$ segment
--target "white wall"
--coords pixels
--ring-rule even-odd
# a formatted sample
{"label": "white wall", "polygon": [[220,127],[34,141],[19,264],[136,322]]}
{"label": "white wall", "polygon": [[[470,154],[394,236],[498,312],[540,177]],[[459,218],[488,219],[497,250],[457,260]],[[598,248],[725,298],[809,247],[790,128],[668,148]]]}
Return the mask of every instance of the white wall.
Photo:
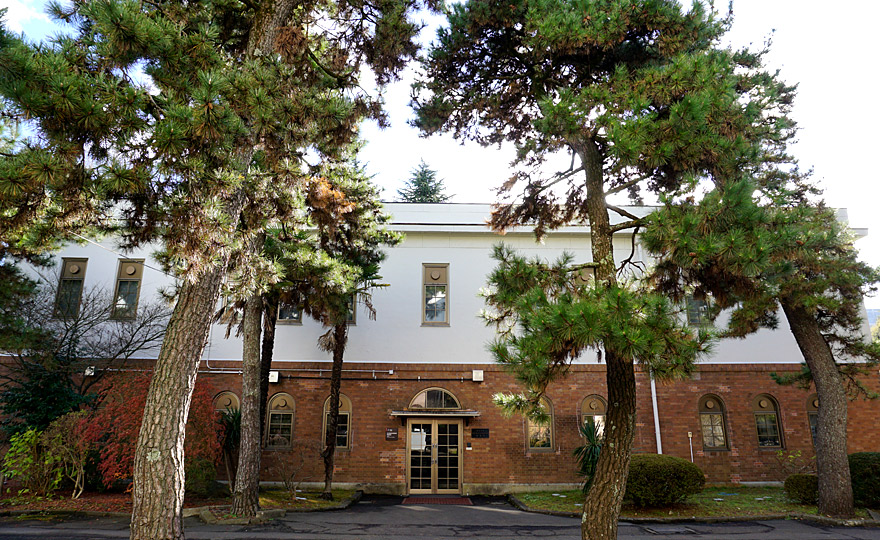
{"label": "white wall", "polygon": [[[486,305],[478,295],[495,263],[491,258],[493,244],[504,242],[529,255],[554,260],[564,251],[572,252],[577,262],[591,262],[588,227],[569,227],[547,235],[540,244],[528,230],[522,229],[500,236],[489,231],[485,224],[490,212],[489,205],[451,204],[438,205],[389,203],[386,208],[394,215],[393,228],[407,234],[402,244],[386,250],[388,256],[380,271],[384,282],[391,286],[374,291],[373,303],[377,313],[376,320],[370,320],[362,305],[358,306],[356,324],[351,327],[346,359],[350,362],[382,363],[491,363],[492,359],[486,348],[494,332],[477,316]],[[783,316],[778,331],[763,330],[742,340],[726,340],[719,343],[708,363],[753,363],[800,362],[801,358]],[[299,361],[329,361],[329,355],[316,347],[317,340],[326,330],[307,317],[301,325],[280,324],[277,329],[274,360],[281,363]],[[449,263],[449,326],[422,326],[422,263]],[[91,244],[67,246],[57,257],[83,257],[89,259],[85,287],[102,286],[112,295],[120,256]],[[156,290],[173,285],[173,279],[161,272],[151,256],[152,248],[121,256],[146,259],[140,301],[158,298]],[[205,357],[209,360],[241,360],[241,340],[234,337],[225,340],[225,324],[212,325]],[[619,261],[631,254],[631,237],[620,235],[614,239],[615,258]],[[112,241],[104,240],[101,245],[117,251]],[[596,362],[595,355],[587,354],[583,361]],[[50,274],[57,280],[60,263]],[[633,260],[643,259],[639,250]]]}

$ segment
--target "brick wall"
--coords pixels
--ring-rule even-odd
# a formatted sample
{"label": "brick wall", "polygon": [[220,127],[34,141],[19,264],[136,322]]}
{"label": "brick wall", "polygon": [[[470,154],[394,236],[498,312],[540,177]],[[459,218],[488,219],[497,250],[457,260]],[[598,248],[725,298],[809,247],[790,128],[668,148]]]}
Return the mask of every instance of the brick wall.
{"label": "brick wall", "polygon": [[[403,490],[406,479],[406,422],[390,416],[390,411],[404,409],[418,392],[430,387],[442,387],[457,396],[463,408],[480,411],[480,416],[466,422],[463,441],[473,447],[462,452],[462,482],[468,485],[578,483],[572,451],[581,443],[576,424],[582,399],[591,393],[606,396],[604,366],[574,366],[566,378],[550,387],[547,394],[554,408],[554,448],[548,452],[527,452],[525,422],[519,417],[505,418],[490,400],[493,394],[520,390],[511,377],[493,365],[346,364],[346,370],[377,370],[344,373],[342,391],[352,401],[351,449],[337,451],[335,481],[360,483],[378,490]],[[663,452],[690,460],[689,431],[692,435],[694,460],[712,482],[767,481],[783,479],[775,451],[758,447],[751,401],[757,394],[768,393],[779,402],[785,452],[801,451],[808,460],[813,454],[806,409],[809,391],[777,385],[768,374],[800,369],[798,365],[704,365],[690,380],[656,384]],[[270,385],[270,394],[287,391],[296,401],[293,449],[264,452],[264,480],[275,480],[303,464],[296,478],[314,481],[322,480],[322,462],[318,457],[323,405],[329,391],[328,364],[284,364],[297,370],[282,370],[279,383]],[[703,452],[697,402],[706,393],[715,394],[725,402],[729,451]],[[880,434],[875,428],[880,402],[860,400],[850,403],[849,451],[880,451]],[[649,381],[645,374],[637,371],[638,412],[635,452],[657,452]],[[218,390],[239,390],[238,374],[204,373]],[[489,439],[472,439],[471,428],[489,428]],[[484,383],[471,382],[471,369],[484,370]],[[385,441],[385,428],[398,428],[398,441]],[[864,381],[874,391],[880,390],[876,375]],[[212,368],[224,367],[223,363],[212,362]]]}

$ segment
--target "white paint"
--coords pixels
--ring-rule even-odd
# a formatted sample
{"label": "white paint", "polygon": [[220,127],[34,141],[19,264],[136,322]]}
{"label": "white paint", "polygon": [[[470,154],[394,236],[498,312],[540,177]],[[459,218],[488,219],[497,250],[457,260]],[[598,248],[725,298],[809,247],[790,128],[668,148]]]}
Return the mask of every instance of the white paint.
{"label": "white paint", "polygon": [[655,433],[657,452],[657,454],[663,454],[658,406],[656,387],[654,375],[650,374],[650,382],[652,405]]}
{"label": "white paint", "polygon": [[[529,230],[523,228],[503,236],[491,232],[485,224],[490,212],[490,205],[462,204],[441,205],[389,203],[385,208],[393,214],[392,228],[407,234],[403,244],[387,250],[387,258],[379,271],[388,287],[377,289],[372,296],[378,317],[371,321],[362,306],[358,307],[357,323],[351,327],[345,361],[365,363],[494,364],[486,348],[495,335],[494,329],[486,326],[479,315],[486,307],[479,293],[496,263],[491,258],[493,245],[502,241],[525,254],[553,261],[566,251],[574,255],[576,262],[591,262],[589,228],[584,226],[567,227],[548,235],[538,244]],[[778,331],[761,330],[745,339],[720,341],[704,363],[734,364],[800,363],[802,358],[783,316]],[[281,366],[295,362],[331,362],[331,356],[317,347],[318,338],[327,330],[318,323],[306,318],[301,325],[277,325],[275,359]],[[423,326],[421,313],[423,300],[422,263],[449,263],[449,326]],[[57,256],[88,258],[85,280],[86,287],[102,287],[112,294],[120,255],[104,249],[118,250],[112,241],[102,240],[100,246],[75,244],[66,246]],[[134,253],[124,253],[125,257],[146,259],[139,303],[159,299],[158,289],[172,287],[174,280],[157,269],[159,265],[151,256],[153,249],[146,248]],[[212,361],[241,359],[242,344],[239,338],[224,339],[225,325],[212,325],[204,359]],[[631,239],[625,235],[616,235],[613,244],[615,260],[619,261],[631,255]],[[593,365],[598,362],[596,351],[586,351],[577,362]],[[60,264],[45,276],[47,280],[57,281]],[[154,359],[159,351],[146,351],[141,357]],[[646,254],[637,246],[635,260],[643,260]]]}

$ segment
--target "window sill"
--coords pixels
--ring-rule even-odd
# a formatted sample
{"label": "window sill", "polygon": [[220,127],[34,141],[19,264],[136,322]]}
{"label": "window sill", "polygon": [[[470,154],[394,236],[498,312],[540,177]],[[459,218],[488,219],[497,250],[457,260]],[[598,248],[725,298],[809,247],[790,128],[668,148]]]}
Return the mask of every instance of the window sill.
{"label": "window sill", "polygon": [[275,325],[290,326],[302,326],[302,321],[292,320],[277,320]]}
{"label": "window sill", "polygon": [[426,322],[422,322],[421,325],[423,327],[450,327],[450,323],[446,322],[438,323],[430,322],[432,323]]}

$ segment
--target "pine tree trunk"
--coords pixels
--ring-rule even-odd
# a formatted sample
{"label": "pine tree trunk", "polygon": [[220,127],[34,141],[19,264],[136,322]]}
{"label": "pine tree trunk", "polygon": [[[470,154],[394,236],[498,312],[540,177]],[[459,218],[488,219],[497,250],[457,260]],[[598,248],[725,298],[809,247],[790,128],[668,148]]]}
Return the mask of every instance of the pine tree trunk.
{"label": "pine tree trunk", "polygon": [[184,494],[184,431],[198,368],[207,338],[225,269],[221,266],[207,272],[197,283],[184,283],[179,292],[178,299],[169,322],[148,392],[133,465],[133,506],[130,535],[132,540],[169,540],[183,538],[182,510]]}
{"label": "pine tree trunk", "polygon": [[258,293],[249,297],[246,301],[244,310],[243,325],[242,393],[241,404],[241,432],[239,458],[233,495],[232,513],[241,516],[255,516],[260,507],[258,497],[261,454],[260,415],[260,328],[263,312],[262,297]]}
{"label": "pine tree trunk", "polygon": [[260,408],[260,433],[264,438],[265,434],[266,411],[269,391],[269,377],[273,357],[279,300],[277,294],[269,293],[264,296],[264,310],[261,358],[260,383],[260,394],[259,398]]}
{"label": "pine tree trunk", "polygon": [[[185,426],[198,369],[207,338],[221,283],[225,275],[227,261],[223,260],[210,269],[195,283],[185,283],[181,288],[175,308],[168,325],[148,393],[134,460],[133,505],[130,538],[134,540],[170,540],[183,539],[182,510],[184,491],[184,444]],[[282,27],[286,25],[296,5],[293,0],[275,0],[260,5],[255,17],[247,48],[248,56],[274,52],[275,41]],[[236,222],[243,205],[244,193],[238,193],[229,203],[227,214]],[[241,163],[248,164],[253,153],[253,143],[246,143],[239,150]]]}
{"label": "pine tree trunk", "polygon": [[847,452],[847,399],[843,381],[840,376],[832,351],[822,335],[815,317],[804,308],[788,298],[782,298],[781,303],[793,334],[812,375],[819,401],[817,430],[815,443],[818,479],[818,510],[820,514],[836,517],[854,517],[854,506]]}
{"label": "pine tree trunk", "polygon": [[333,500],[332,491],[332,484],[336,443],[336,436],[338,423],[341,380],[344,353],[347,342],[347,323],[341,323],[334,326],[333,363],[330,382],[330,392],[329,413],[325,435],[325,447],[322,453],[325,471],[324,477],[325,481],[324,489],[321,498],[327,500]]}
{"label": "pine tree trunk", "polygon": [[[607,347],[605,353],[608,396],[608,411],[603,450],[600,454],[594,477],[583,507],[581,536],[585,540],[616,540],[619,516],[622,505],[635,430],[636,391],[633,361]],[[576,147],[584,163],[587,188],[586,204],[590,227],[593,262],[598,264],[595,275],[598,282],[610,287],[616,285],[616,266],[613,258],[612,235],[605,199],[601,155],[595,141],[587,140],[583,145]]]}

